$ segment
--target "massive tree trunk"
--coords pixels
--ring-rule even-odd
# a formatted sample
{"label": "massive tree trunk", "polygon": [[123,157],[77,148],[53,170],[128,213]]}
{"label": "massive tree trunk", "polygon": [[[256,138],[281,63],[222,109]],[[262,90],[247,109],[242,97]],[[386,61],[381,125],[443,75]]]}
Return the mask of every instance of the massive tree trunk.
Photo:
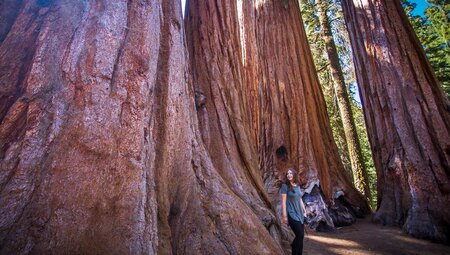
{"label": "massive tree trunk", "polygon": [[[300,166],[299,161],[289,159],[290,155],[280,155],[287,152],[291,139],[307,141],[300,151],[298,147],[292,148],[295,159],[309,150],[310,156],[304,157],[311,162],[313,176],[304,179],[305,187],[310,187],[310,193],[315,184],[320,183],[314,155],[314,141],[319,147],[323,146],[321,138],[317,137],[318,141],[312,140],[309,133],[303,132],[298,125],[307,128],[307,115],[302,115],[297,112],[296,101],[306,112],[308,103],[298,94],[288,98],[284,95],[268,96],[278,90],[276,85],[272,86],[258,78],[263,75],[272,79],[283,71],[283,66],[275,64],[272,59],[282,59],[289,50],[296,51],[296,46],[263,56],[259,53],[273,47],[273,44],[258,44],[255,31],[258,31],[256,15],[270,15],[264,13],[260,14],[251,2],[234,1],[225,3],[218,1],[189,1],[186,20],[188,42],[197,100],[197,108],[203,140],[212,156],[214,164],[219,170],[224,179],[236,194],[248,204],[269,228],[273,236],[278,240],[278,225],[273,224],[272,213],[264,209],[268,202],[279,206],[279,183],[288,165]],[[335,183],[328,183],[327,192],[334,193],[329,195],[329,204],[336,204],[334,194],[344,194],[351,209],[359,215],[368,211],[367,205],[346,178],[332,142],[323,150],[335,157],[329,160],[338,167],[322,169],[323,180],[338,179]],[[354,219],[345,207],[336,207],[336,220],[339,225]],[[264,122],[293,127],[291,137],[278,128],[274,133],[271,127],[262,126]],[[308,52],[289,63],[295,65],[291,72],[300,72],[298,61],[312,61]],[[309,118],[316,118],[316,114],[326,115],[323,100],[317,109],[312,106]],[[306,85],[316,88],[316,96],[321,99],[321,92],[316,81]],[[268,70],[263,73],[257,71],[267,64],[273,65],[273,72]],[[285,97],[286,102],[293,108],[286,109],[280,105],[280,97]],[[260,176],[264,177],[266,190],[269,194],[268,200],[260,183]],[[311,63],[306,69],[313,78],[317,76]],[[318,120],[323,123],[325,133],[330,131],[326,118]],[[280,30],[280,40],[285,40],[289,36],[286,30]],[[282,26],[290,20],[272,20],[273,24]],[[274,140],[284,140],[276,147],[266,147]],[[285,9],[281,8],[271,14],[281,17]],[[323,207],[315,212],[323,217],[330,217],[322,214],[327,210]],[[262,172],[257,171],[257,158],[261,159]],[[295,28],[302,32],[301,20],[297,20]],[[321,160],[325,156],[322,151],[315,155]],[[306,38],[303,36],[303,50],[307,50]],[[263,104],[276,106],[268,108],[258,109]],[[294,21],[299,16],[299,10],[297,5],[297,16],[289,18]],[[279,146],[286,149],[278,149],[279,158],[274,157]],[[290,89],[295,90],[296,80]],[[270,120],[272,115],[279,119]],[[259,154],[255,151],[258,144]],[[302,174],[308,174],[308,168]],[[314,195],[321,194],[315,190]],[[329,174],[330,169],[336,170]],[[316,201],[322,201],[319,196]],[[300,39],[294,37],[292,41]],[[277,166],[273,163],[277,159]],[[281,113],[285,115],[276,116]]]}
{"label": "massive tree trunk", "polygon": [[362,95],[368,132],[378,176],[378,209],[374,218],[384,224],[395,225],[402,225],[405,231],[414,236],[445,242],[450,242],[450,132],[449,105],[432,70],[399,2],[375,0],[357,1],[345,0],[343,5],[353,50],[358,81]]}
{"label": "massive tree trunk", "polygon": [[357,189],[371,201],[371,194],[369,184],[368,175],[364,164],[364,160],[362,156],[360,144],[356,130],[356,127],[352,112],[346,85],[345,84],[343,72],[340,64],[336,46],[334,41],[328,16],[327,15],[327,1],[319,0],[316,2],[319,14],[319,18],[327,54],[329,60],[334,89],[342,121],[350,159],[352,168],[354,183]]}
{"label": "massive tree trunk", "polygon": [[40,254],[57,253],[98,254],[275,254],[282,252],[261,221],[262,211],[273,224],[273,219],[262,195],[253,195],[255,207],[249,206],[222,176],[222,169],[216,170],[216,162],[211,160],[199,132],[194,105],[194,92],[189,82],[180,6],[179,1],[117,1],[113,3],[99,1],[26,1],[17,6],[20,11],[8,13],[9,28],[2,29],[4,39],[0,45],[1,122],[0,127],[0,216],[0,254]]}
{"label": "massive tree trunk", "polygon": [[251,117],[247,100],[244,96],[247,90],[245,86],[245,73],[241,58],[241,45],[237,1],[199,0],[191,0],[187,2],[186,33],[194,85],[196,96],[196,104],[202,138],[215,166],[224,180],[233,192],[249,206],[260,219],[276,240],[281,244],[280,225],[266,193],[258,167],[258,155],[256,149],[256,141],[251,131]]}
{"label": "massive tree trunk", "polygon": [[[304,30],[297,1],[290,1],[286,7],[282,1],[243,1],[243,21],[242,30],[245,46],[243,50],[244,65],[247,70],[247,87],[252,89],[251,95],[258,92],[258,103],[252,103],[251,107],[259,106],[260,110],[252,108],[250,112],[258,115],[253,123],[258,123],[257,132],[258,150],[260,158],[260,165],[265,184],[272,201],[278,205],[278,188],[288,166],[294,166],[300,170],[300,182],[309,193],[318,182],[328,205],[335,205],[332,209],[336,224],[346,224],[352,221],[352,216],[338,217],[347,208],[360,215],[369,211],[368,204],[352,185],[346,174],[332,137],[323,97]],[[342,203],[346,206],[337,208]]]}

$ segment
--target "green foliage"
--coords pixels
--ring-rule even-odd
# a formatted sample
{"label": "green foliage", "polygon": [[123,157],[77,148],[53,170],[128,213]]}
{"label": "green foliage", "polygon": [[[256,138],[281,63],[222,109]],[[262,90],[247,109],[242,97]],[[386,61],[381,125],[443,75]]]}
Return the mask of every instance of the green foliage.
{"label": "green foliage", "polygon": [[327,110],[331,125],[334,139],[338,147],[339,153],[345,168],[352,179],[351,169],[351,165],[341,119],[333,87],[331,75],[325,49],[325,43],[321,35],[319,18],[314,5],[313,1],[307,0],[301,0],[300,3],[303,21],[308,40],[313,57],[317,72],[320,84],[321,84],[327,107]]}
{"label": "green foliage", "polygon": [[402,4],[413,27],[424,49],[426,55],[437,76],[446,95],[450,98],[450,2],[443,0],[429,0],[427,1],[432,4],[426,8],[424,16],[415,15],[411,12],[416,8],[416,4],[410,2],[406,0],[402,0]]}
{"label": "green foliage", "polygon": [[[350,159],[345,138],[344,130],[332,81],[328,58],[326,54],[325,43],[321,34],[321,28],[314,0],[300,0],[301,11],[306,33],[313,57],[319,79],[325,99],[329,118],[333,134],[334,139],[338,147],[339,153],[350,178],[353,178]],[[341,64],[344,74],[346,83],[349,89],[348,91],[351,96],[352,111],[354,117],[365,165],[369,176],[369,184],[371,187],[373,201],[371,201],[372,208],[376,208],[376,173],[368,140],[366,130],[361,104],[357,100],[359,97],[353,65],[353,58],[342,10],[340,1],[332,0],[327,0],[328,12],[331,22],[332,32],[339,55]]]}
{"label": "green foliage", "polygon": [[361,104],[352,99],[352,110],[358,135],[360,141],[361,149],[363,156],[368,176],[370,188],[372,195],[371,207],[376,209],[377,201],[377,177],[371,149],[369,142],[364,118],[363,111]]}

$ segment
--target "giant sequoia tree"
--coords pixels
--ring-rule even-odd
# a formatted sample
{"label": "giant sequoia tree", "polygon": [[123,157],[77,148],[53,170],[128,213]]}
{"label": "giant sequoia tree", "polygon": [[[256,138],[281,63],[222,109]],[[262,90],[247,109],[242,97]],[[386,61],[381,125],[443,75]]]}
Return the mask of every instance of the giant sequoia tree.
{"label": "giant sequoia tree", "polygon": [[[328,186],[324,186],[323,190],[332,194],[338,193],[344,195],[341,199],[348,202],[346,207],[337,207],[334,216],[337,224],[354,220],[354,216],[347,212],[350,210],[360,214],[367,211],[367,207],[363,199],[343,176],[342,168],[337,167],[335,172],[329,172],[325,169],[319,172],[315,169],[314,144],[304,130],[298,130],[297,122],[304,122],[302,127],[306,129],[309,120],[298,112],[296,108],[304,108],[306,103],[297,93],[287,96],[277,94],[278,84],[269,85],[262,80],[263,75],[272,79],[286,70],[283,65],[273,65],[273,72],[261,73],[255,71],[272,60],[262,57],[257,53],[270,48],[270,44],[257,45],[254,37],[244,34],[249,31],[254,31],[258,24],[255,13],[260,10],[250,3],[243,4],[236,1],[225,2],[216,0],[206,1],[190,0],[188,4],[188,8],[186,20],[187,28],[186,32],[193,76],[193,81],[197,97],[197,109],[202,137],[215,165],[232,190],[252,208],[269,230],[274,237],[279,237],[280,227],[273,222],[274,215],[265,208],[272,204],[279,205],[279,186],[288,165],[298,167],[299,162],[295,160],[302,153],[309,150],[310,155],[304,155],[310,167],[301,167],[305,187],[313,186],[328,178],[338,180]],[[325,218],[329,219],[329,224],[334,225],[327,212],[326,204],[322,202],[320,210],[314,210],[317,215],[315,223],[319,224]],[[306,64],[310,52],[305,52],[301,57],[285,64],[293,64],[297,61],[303,61],[304,69],[314,73],[314,66]],[[288,48],[283,45],[287,40],[282,38],[288,35],[288,30],[282,29],[279,32],[283,48],[277,55],[287,54],[288,50],[295,50],[296,46]],[[311,113],[313,117],[322,113],[324,106],[320,101],[317,105],[311,105]],[[291,143],[289,139],[304,139],[305,143],[301,145],[303,152],[295,147],[286,147]],[[302,90],[298,75],[289,85],[291,90]],[[286,12],[280,3],[276,3],[276,8],[272,15],[280,17]],[[284,130],[279,129],[272,133],[271,127],[265,126],[266,122],[284,126]],[[328,153],[332,153],[333,147],[329,146],[317,152],[319,158]],[[259,106],[264,104],[276,104],[271,114],[269,108],[265,108],[267,112],[262,112]],[[264,146],[275,139],[283,140],[277,148]],[[292,108],[280,109],[278,97],[283,97],[284,104],[289,103]],[[317,82],[304,83],[305,88],[319,89]],[[341,167],[339,157],[328,159],[334,164]],[[307,48],[305,38],[300,36],[294,40],[300,40],[302,46]],[[324,118],[324,137],[330,131],[326,124],[328,120]],[[329,205],[334,204],[336,196],[326,197]],[[299,14],[298,6],[293,6],[292,12]],[[296,29],[301,29],[300,23],[295,23]],[[296,65],[291,71],[300,70]],[[276,24],[281,20],[272,20]],[[257,166],[260,158],[261,167]],[[323,201],[319,195],[318,200]]]}
{"label": "giant sequoia tree", "polygon": [[[297,3],[286,9],[280,1],[247,3],[208,0],[192,2],[188,41],[192,58],[189,67],[179,1],[43,1],[22,1],[7,0],[0,3],[1,10],[9,6],[11,12],[1,12],[0,43],[0,213],[0,254],[89,253],[148,254],[282,254],[280,228],[267,191],[276,191],[276,184],[267,178],[280,166],[276,162],[286,159],[301,169],[307,183],[319,180],[328,205],[342,203],[337,212],[349,208],[358,214],[367,210],[367,205],[345,177],[331,135],[324,104],[302,26]],[[281,53],[274,49],[273,40],[281,43]]]}
{"label": "giant sequoia tree", "polygon": [[[260,154],[260,164],[266,186],[274,187],[279,179],[284,173],[286,165],[292,164],[300,169],[300,179],[305,188],[312,189],[315,184],[320,183],[320,187],[328,204],[337,206],[336,200],[339,196],[350,209],[359,214],[368,212],[367,204],[348,179],[338,154],[337,147],[333,140],[326,111],[326,107],[315,69],[302,22],[298,1],[288,1],[287,5],[280,1],[255,1],[247,1],[243,3],[244,22],[243,26],[245,42],[245,67],[254,72],[247,76],[247,83],[249,87],[257,87],[252,91],[258,91],[258,103],[259,109],[252,109],[252,114],[258,114],[257,119],[259,123],[258,132],[258,150]],[[344,224],[335,213],[335,223]],[[268,195],[276,195],[270,191]],[[342,213],[343,208],[337,209]]]}
{"label": "giant sequoia tree", "polygon": [[446,242],[450,241],[450,129],[449,104],[430,66],[399,1],[385,1],[377,0],[359,1],[345,0],[343,5],[353,50],[358,82],[361,90],[368,133],[373,152],[378,178],[378,209],[374,218],[383,223],[391,225],[402,224],[405,231],[415,236]]}
{"label": "giant sequoia tree", "polygon": [[[188,40],[194,84],[197,95],[197,106],[202,136],[215,164],[234,192],[248,203],[264,221],[270,219],[259,204],[265,202],[254,197],[258,192],[265,195],[264,188],[259,183],[263,176],[270,203],[277,203],[279,182],[282,179],[288,165],[299,167],[306,187],[319,183],[329,204],[333,204],[337,194],[343,194],[351,210],[360,213],[367,212],[367,205],[346,177],[331,136],[323,99],[317,79],[300,18],[299,6],[294,2],[288,10],[279,2],[245,2],[199,1],[191,0],[188,4],[188,10],[186,19]],[[267,43],[255,41],[255,37],[266,38]],[[286,58],[290,53],[295,55],[292,59]],[[267,27],[269,18],[273,29]],[[262,171],[258,171],[258,157]],[[253,187],[252,182],[258,189],[252,191]],[[248,131],[253,125],[252,132]],[[290,37],[293,30],[294,37]],[[273,47],[274,42],[278,49]]]}
{"label": "giant sequoia tree", "polygon": [[52,252],[89,254],[93,253],[202,254],[235,254],[239,253],[280,254],[281,250],[249,205],[232,191],[216,169],[199,137],[194,105],[194,92],[189,85],[180,6],[179,1],[119,1],[112,3],[105,1],[25,1],[11,18],[0,46],[2,115],[0,130],[1,147],[0,254],[29,253],[43,254]]}
{"label": "giant sequoia tree", "polygon": [[267,209],[272,207],[264,187],[258,165],[258,155],[256,149],[256,140],[251,131],[251,118],[247,99],[243,97],[248,89],[245,86],[245,73],[241,58],[240,32],[237,1],[203,0],[191,0],[187,2],[186,34],[191,64],[190,68],[193,78],[193,85],[196,95],[196,105],[202,139],[212,159],[213,164],[232,191],[248,205],[259,217],[275,238],[279,238],[280,228],[276,223],[276,217],[273,211]]}

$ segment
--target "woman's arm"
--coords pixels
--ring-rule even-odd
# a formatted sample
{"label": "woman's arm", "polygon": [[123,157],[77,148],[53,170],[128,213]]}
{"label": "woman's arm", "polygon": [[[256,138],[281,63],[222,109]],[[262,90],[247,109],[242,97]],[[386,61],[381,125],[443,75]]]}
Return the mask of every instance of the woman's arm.
{"label": "woman's arm", "polygon": [[282,194],[282,223],[287,224],[288,220],[287,213],[286,203],[287,199],[287,194]]}

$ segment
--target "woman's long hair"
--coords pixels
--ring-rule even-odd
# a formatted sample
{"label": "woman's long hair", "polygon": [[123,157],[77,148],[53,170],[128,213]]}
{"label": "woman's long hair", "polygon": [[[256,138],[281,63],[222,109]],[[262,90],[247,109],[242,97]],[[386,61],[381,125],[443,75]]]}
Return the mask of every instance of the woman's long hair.
{"label": "woman's long hair", "polygon": [[293,179],[294,183],[298,185],[298,173],[296,169],[291,167],[292,168],[288,168],[285,175],[285,183],[290,191],[291,191],[295,192],[293,187],[287,177],[288,172],[291,171],[293,175]]}

